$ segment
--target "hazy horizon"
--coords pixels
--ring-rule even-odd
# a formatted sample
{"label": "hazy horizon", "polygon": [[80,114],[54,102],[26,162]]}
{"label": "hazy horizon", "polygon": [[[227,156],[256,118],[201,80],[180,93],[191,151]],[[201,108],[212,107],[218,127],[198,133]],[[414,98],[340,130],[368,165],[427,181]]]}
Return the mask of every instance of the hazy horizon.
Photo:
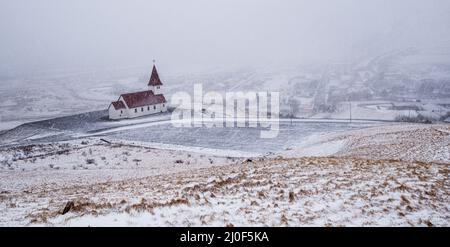
{"label": "hazy horizon", "polygon": [[252,0],[212,1],[201,0],[189,1],[117,1],[95,0],[61,1],[51,0],[29,1],[16,1],[0,0],[0,28],[2,35],[0,42],[0,76],[31,74],[43,71],[80,69],[94,69],[134,66],[149,66],[154,58],[169,70],[188,68],[192,66],[203,67],[223,66],[230,67],[257,65],[270,63],[285,64],[319,63],[329,61],[351,61],[393,50],[414,47],[422,49],[431,49],[450,46],[450,2],[445,0],[424,1],[418,0],[365,0],[275,1],[271,0],[263,1]]}

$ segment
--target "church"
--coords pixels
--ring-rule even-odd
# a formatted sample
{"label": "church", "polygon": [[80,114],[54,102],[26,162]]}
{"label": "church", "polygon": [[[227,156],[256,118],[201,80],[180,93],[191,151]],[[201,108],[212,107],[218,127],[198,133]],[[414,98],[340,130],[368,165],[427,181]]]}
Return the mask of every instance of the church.
{"label": "church", "polygon": [[138,92],[122,94],[118,99],[118,100],[111,103],[108,108],[109,118],[114,120],[119,119],[123,119],[134,118],[142,116],[165,112],[167,111],[167,102],[162,92],[162,83],[160,79],[155,65],[153,67],[150,79],[148,83],[148,90]]}

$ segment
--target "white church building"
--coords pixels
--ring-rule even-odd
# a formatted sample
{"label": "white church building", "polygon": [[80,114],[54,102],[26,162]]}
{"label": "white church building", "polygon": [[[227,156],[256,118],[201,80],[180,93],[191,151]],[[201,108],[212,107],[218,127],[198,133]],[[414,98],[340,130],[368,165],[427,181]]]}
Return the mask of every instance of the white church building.
{"label": "white church building", "polygon": [[148,115],[165,112],[167,111],[167,102],[162,92],[162,83],[160,79],[157,71],[154,64],[153,67],[150,79],[148,83],[148,90],[144,91],[123,94],[119,97],[117,101],[112,102],[109,106],[108,110],[110,119],[120,119],[133,118]]}

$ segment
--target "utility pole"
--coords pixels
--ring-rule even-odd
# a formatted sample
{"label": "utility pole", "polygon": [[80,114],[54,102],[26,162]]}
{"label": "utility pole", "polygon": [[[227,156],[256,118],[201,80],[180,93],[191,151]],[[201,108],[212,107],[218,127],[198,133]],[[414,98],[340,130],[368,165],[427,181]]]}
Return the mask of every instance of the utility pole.
{"label": "utility pole", "polygon": [[289,113],[290,117],[290,125],[292,125],[293,119],[292,121],[293,116],[292,103],[289,104],[290,110],[290,115]]}
{"label": "utility pole", "polygon": [[349,114],[350,124],[352,121],[352,111],[351,107],[352,107],[350,100],[349,102]]}

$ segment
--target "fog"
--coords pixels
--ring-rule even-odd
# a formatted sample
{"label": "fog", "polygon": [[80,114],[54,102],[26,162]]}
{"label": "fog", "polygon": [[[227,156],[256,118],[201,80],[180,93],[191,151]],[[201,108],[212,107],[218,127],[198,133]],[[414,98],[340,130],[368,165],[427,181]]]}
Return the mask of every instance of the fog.
{"label": "fog", "polygon": [[276,63],[281,64],[324,63],[331,61],[352,61],[387,51],[407,47],[430,48],[450,44],[450,1],[446,0],[266,0],[178,0],[150,1],[74,0],[70,1],[48,0],[31,1],[25,0],[0,0],[0,75],[5,76],[37,73],[42,71],[117,68],[131,66],[150,66],[154,58],[170,71],[193,67],[206,68],[212,66],[233,67]]}

